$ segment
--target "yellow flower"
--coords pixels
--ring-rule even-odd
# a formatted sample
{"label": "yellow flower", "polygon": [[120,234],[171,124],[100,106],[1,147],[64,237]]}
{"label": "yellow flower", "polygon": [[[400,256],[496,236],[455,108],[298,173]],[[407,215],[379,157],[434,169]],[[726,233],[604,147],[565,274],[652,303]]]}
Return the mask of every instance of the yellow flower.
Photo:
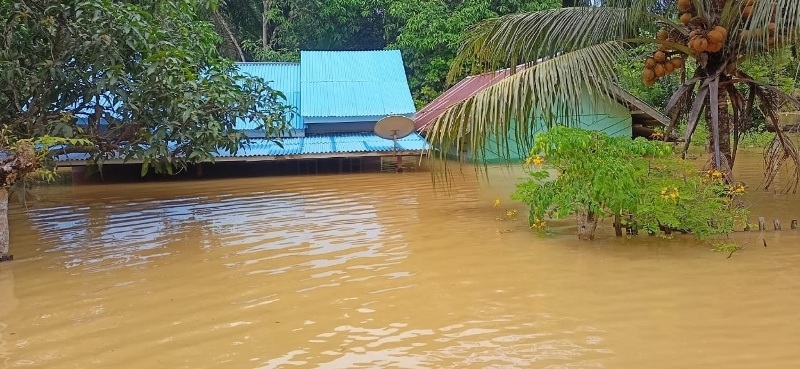
{"label": "yellow flower", "polygon": [[679,191],[677,187],[673,187],[671,190],[669,187],[663,187],[660,193],[660,196],[664,199],[668,199],[677,200],[679,197]]}
{"label": "yellow flower", "polygon": [[737,183],[728,187],[727,186],[727,191],[731,194],[742,194],[746,192],[746,186],[742,183],[741,182],[737,182]]}
{"label": "yellow flower", "polygon": [[495,198],[493,203],[493,207],[497,207],[498,206],[501,204],[501,200],[499,198]]}
{"label": "yellow flower", "polygon": [[509,209],[511,210],[507,210],[506,215],[507,218],[515,218],[517,214],[517,210],[513,209]]}
{"label": "yellow flower", "polygon": [[534,218],[530,225],[530,228],[539,230],[543,229],[548,225],[545,221],[540,219],[536,217],[534,217]]}
{"label": "yellow flower", "polygon": [[544,159],[542,158],[538,155],[536,155],[532,160],[533,164],[538,166],[544,163]]}

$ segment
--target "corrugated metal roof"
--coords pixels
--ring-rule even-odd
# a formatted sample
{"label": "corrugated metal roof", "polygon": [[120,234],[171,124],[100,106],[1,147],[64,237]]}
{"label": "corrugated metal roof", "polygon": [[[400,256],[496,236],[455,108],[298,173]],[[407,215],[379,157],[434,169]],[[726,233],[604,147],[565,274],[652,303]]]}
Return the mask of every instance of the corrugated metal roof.
{"label": "corrugated metal roof", "polygon": [[[282,147],[277,143],[267,139],[260,139],[252,140],[249,146],[239,150],[235,156],[242,157],[275,156],[323,154],[370,152],[388,152],[394,150],[393,140],[388,140],[371,133],[339,133],[341,134],[311,135],[305,137],[285,138],[281,140]],[[429,149],[429,145],[424,138],[415,132],[408,136],[397,140],[397,150],[402,151],[421,151]],[[218,157],[231,157],[230,153],[220,152]]]}
{"label": "corrugated metal roof", "polygon": [[[269,139],[251,139],[249,145],[239,150],[236,155],[232,155],[228,152],[220,151],[215,157],[256,157],[297,156],[317,154],[331,154],[333,158],[338,153],[379,152],[387,152],[394,151],[394,145],[392,140],[388,140],[371,133],[340,133],[338,134],[314,135],[303,137],[285,138],[281,139],[281,144]],[[423,137],[415,132],[410,135],[397,140],[397,151],[421,151],[429,149],[429,145]],[[54,157],[57,162],[82,161],[89,159],[89,155],[84,153],[71,153]],[[112,153],[108,159],[122,160],[120,156]]]}
{"label": "corrugated metal roof", "polygon": [[425,130],[427,125],[431,123],[438,116],[450,107],[476,94],[486,88],[510,75],[510,68],[467,77],[460,81],[441,95],[432,101],[418,112],[414,118],[415,126],[417,130]]}
{"label": "corrugated metal roof", "polygon": [[400,50],[383,50],[379,51],[301,51],[301,91],[303,98],[301,112],[304,117],[353,117],[399,115],[413,114],[416,110],[409,88]]}
{"label": "corrugated metal roof", "polygon": [[[239,69],[240,73],[262,78],[269,82],[270,87],[281,92],[285,95],[287,104],[299,111],[301,104],[301,90],[300,86],[301,76],[301,70],[300,63],[258,62],[248,62],[244,63],[236,63]],[[299,113],[295,113],[291,123],[292,128],[298,130],[304,129],[304,123],[302,117]],[[241,130],[252,129],[256,127],[255,123],[238,120],[236,128]]]}

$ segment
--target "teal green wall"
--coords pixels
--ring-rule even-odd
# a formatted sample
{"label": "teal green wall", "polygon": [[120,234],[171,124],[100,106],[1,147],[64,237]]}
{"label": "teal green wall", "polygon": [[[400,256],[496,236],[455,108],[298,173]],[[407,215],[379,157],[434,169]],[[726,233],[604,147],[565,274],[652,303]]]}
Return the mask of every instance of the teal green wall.
{"label": "teal green wall", "polygon": [[[587,92],[582,108],[578,115],[555,117],[553,123],[586,129],[600,131],[614,137],[632,137],[632,120],[630,112],[626,107],[611,99],[603,99],[594,102]],[[476,153],[468,156],[468,160],[474,162],[498,163],[515,162],[521,162],[528,154],[530,146],[517,144],[515,130],[508,132],[508,146],[498,145],[497,136],[490,137],[486,145],[486,149],[483,157]],[[528,134],[530,138],[547,128],[542,116],[536,116],[537,124],[533,127],[533,131]]]}

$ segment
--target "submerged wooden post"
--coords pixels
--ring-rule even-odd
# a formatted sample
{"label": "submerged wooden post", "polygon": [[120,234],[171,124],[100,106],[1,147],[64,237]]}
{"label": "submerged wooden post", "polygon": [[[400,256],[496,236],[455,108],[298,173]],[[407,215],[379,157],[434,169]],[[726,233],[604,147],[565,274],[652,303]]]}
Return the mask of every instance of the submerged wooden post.
{"label": "submerged wooden post", "polygon": [[781,230],[781,223],[779,219],[775,219],[773,223],[774,227],[774,230]]}
{"label": "submerged wooden post", "polygon": [[758,225],[759,231],[764,231],[765,229],[765,218],[763,217],[759,217],[758,220]]}
{"label": "submerged wooden post", "polygon": [[791,219],[790,227],[792,230],[796,230],[798,225],[798,220],[794,219],[792,221]]}
{"label": "submerged wooden post", "polygon": [[615,214],[614,219],[614,225],[615,233],[616,237],[622,237],[622,229],[621,218],[619,214]]}

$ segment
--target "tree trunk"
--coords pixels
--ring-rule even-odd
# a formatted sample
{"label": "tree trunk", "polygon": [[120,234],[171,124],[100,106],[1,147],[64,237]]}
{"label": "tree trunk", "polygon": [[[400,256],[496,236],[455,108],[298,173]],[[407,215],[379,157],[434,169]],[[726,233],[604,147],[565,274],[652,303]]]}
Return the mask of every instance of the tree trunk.
{"label": "tree trunk", "polygon": [[8,206],[9,190],[3,187],[0,187],[0,261],[4,261],[11,258],[9,251],[9,236],[8,213]]}
{"label": "tree trunk", "polygon": [[589,211],[581,211],[576,214],[577,223],[578,229],[577,231],[579,240],[589,241],[594,239],[598,220],[596,216],[593,212]]}
{"label": "tree trunk", "polygon": [[246,60],[245,56],[242,49],[237,40],[224,16],[218,11],[214,11],[213,16],[216,21],[219,25],[225,32],[228,40],[229,40],[236,50],[241,62],[245,62]]}
{"label": "tree trunk", "polygon": [[12,156],[7,156],[0,161],[0,261],[10,260],[9,247],[8,208],[9,189],[18,181],[22,180],[26,176],[37,168],[37,159],[35,150],[33,144],[27,141],[21,141]]}
{"label": "tree trunk", "polygon": [[[719,114],[717,137],[715,137],[710,109],[706,110],[706,127],[709,133],[707,151],[712,156],[711,165],[712,167],[726,173],[726,177],[730,175],[734,163],[733,162],[731,142],[732,117],[728,109],[729,105],[727,90],[723,87],[719,87],[719,92],[718,101],[714,102],[710,100],[710,104],[717,103]],[[719,142],[720,160],[720,164],[717,165],[714,155],[716,142]]]}

